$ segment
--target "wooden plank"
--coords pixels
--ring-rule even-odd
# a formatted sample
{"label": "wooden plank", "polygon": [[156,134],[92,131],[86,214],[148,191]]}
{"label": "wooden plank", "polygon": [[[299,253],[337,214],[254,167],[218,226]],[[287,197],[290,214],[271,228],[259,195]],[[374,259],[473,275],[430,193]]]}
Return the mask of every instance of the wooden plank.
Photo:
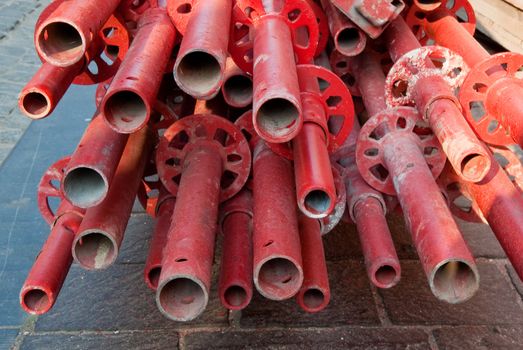
{"label": "wooden plank", "polygon": [[523,0],[470,0],[476,13],[478,24],[477,28],[482,32],[509,50],[516,52],[523,53]]}

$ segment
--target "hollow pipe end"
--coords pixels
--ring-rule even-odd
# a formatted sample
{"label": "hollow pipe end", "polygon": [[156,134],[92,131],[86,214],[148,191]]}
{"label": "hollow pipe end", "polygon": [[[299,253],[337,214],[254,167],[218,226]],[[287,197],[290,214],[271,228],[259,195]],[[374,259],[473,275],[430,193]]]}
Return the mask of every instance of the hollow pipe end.
{"label": "hollow pipe end", "polygon": [[72,245],[72,255],[74,260],[83,268],[89,270],[97,270],[106,269],[114,263],[118,255],[119,249],[119,245],[109,233],[102,230],[90,229],[79,233],[75,238]]}
{"label": "hollow pipe end", "polygon": [[[292,99],[279,97],[265,99],[265,100],[258,103],[254,102],[256,104],[253,115],[253,125],[256,132],[263,140],[272,143],[281,143],[290,141],[300,132],[303,125],[303,117],[300,104]],[[256,100],[256,96],[253,98]]]}
{"label": "hollow pipe end", "polygon": [[151,289],[155,291],[157,290],[160,276],[162,267],[161,264],[154,264],[156,265],[146,266],[144,270],[144,280],[147,286]]}
{"label": "hollow pipe end", "polygon": [[73,65],[81,60],[85,56],[87,48],[87,39],[82,31],[75,23],[62,18],[53,17],[53,21],[44,21],[37,29],[37,33],[35,37],[35,44],[38,54],[47,62],[58,67],[67,67]]}
{"label": "hollow pipe end", "polygon": [[487,175],[490,172],[492,164],[491,157],[484,151],[482,150],[478,152],[468,154],[460,160],[459,165],[459,170],[454,167],[457,173],[462,178],[466,181],[470,182],[475,183],[482,181]]}
{"label": "hollow pipe end", "polygon": [[330,301],[330,289],[318,286],[314,286],[309,286],[301,288],[296,297],[299,305],[303,310],[309,313],[314,313],[319,312],[326,308]]}
{"label": "hollow pipe end", "polygon": [[304,276],[302,266],[291,258],[286,256],[278,256],[272,255],[263,260],[256,265],[254,269],[254,283],[259,293],[265,297],[272,300],[285,300],[290,298],[298,293],[302,285]]}
{"label": "hollow pipe end", "polygon": [[401,267],[398,260],[393,258],[389,259],[381,259],[370,266],[368,270],[369,277],[372,283],[377,287],[382,289],[386,289],[394,287],[400,281],[401,277]]}
{"label": "hollow pipe end", "polygon": [[109,182],[105,175],[99,170],[86,165],[85,166],[79,165],[72,168],[68,168],[65,173],[61,186],[61,190],[67,200],[74,205],[80,208],[89,208],[99,204],[106,198],[109,188]]}
{"label": "hollow pipe end", "polygon": [[222,94],[225,101],[229,106],[236,108],[243,108],[248,106],[252,103],[253,99],[253,90],[252,79],[248,76],[244,74],[237,74],[225,78],[222,88]]}
{"label": "hollow pipe end", "polygon": [[176,84],[185,92],[196,99],[209,100],[216,96],[220,90],[224,81],[225,63],[225,58],[207,50],[199,49],[187,50],[183,55],[178,55],[174,65],[173,73]]}
{"label": "hollow pipe end", "polygon": [[25,115],[31,119],[37,120],[38,119],[42,119],[48,116],[52,111],[52,104],[49,96],[39,89],[35,88],[21,90],[18,101],[19,108],[22,112]]}
{"label": "hollow pipe end", "polygon": [[156,299],[157,307],[164,316],[175,321],[189,321],[193,320],[202,314],[206,307],[209,299],[209,293],[203,282],[195,276],[189,275],[175,275],[160,282],[156,292]]}
{"label": "hollow pipe end", "polygon": [[219,294],[220,300],[223,306],[231,310],[241,310],[248,306],[252,298],[253,291],[251,286],[246,283],[242,281],[235,281],[232,283],[230,283],[224,286],[220,286]]}
{"label": "hollow pipe end", "polygon": [[429,276],[429,285],[433,294],[440,300],[444,301],[451,304],[456,304],[464,302],[470,299],[476,293],[479,288],[480,277],[476,266],[473,262],[469,262],[461,259],[448,259],[439,263],[432,271]]}
{"label": "hollow pipe end", "polygon": [[53,292],[44,286],[24,285],[20,293],[20,304],[25,311],[30,314],[36,315],[40,315],[45,313],[49,311],[54,304],[56,297]]}
{"label": "hollow pipe end", "polygon": [[426,0],[420,1],[422,0],[413,0],[414,4],[421,10],[424,12],[428,12],[433,11],[437,9],[442,5],[442,1]]}
{"label": "hollow pipe end", "polygon": [[110,87],[101,104],[102,115],[108,126],[118,133],[129,134],[138,131],[147,125],[152,112],[152,108],[149,102],[139,91],[130,90],[112,90]]}
{"label": "hollow pipe end", "polygon": [[334,42],[336,50],[345,56],[350,57],[356,56],[363,52],[366,46],[366,35],[360,30],[355,26],[353,27],[346,27],[338,31],[334,37]]}
{"label": "hollow pipe end", "polygon": [[337,202],[337,196],[335,192],[329,191],[326,189],[314,188],[316,189],[311,189],[301,195],[298,192],[298,206],[301,212],[310,218],[317,219],[325,218],[332,213]]}

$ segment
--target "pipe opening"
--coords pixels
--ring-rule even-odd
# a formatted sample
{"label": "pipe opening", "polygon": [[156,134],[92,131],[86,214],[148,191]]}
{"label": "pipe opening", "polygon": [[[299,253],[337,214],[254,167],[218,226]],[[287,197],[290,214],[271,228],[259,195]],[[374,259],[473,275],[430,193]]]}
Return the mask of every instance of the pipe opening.
{"label": "pipe opening", "polygon": [[280,300],[292,297],[298,291],[301,286],[302,279],[297,266],[289,260],[285,258],[274,258],[269,260],[268,260],[260,267],[258,275],[258,286],[265,296],[275,300]]}
{"label": "pipe opening", "polygon": [[179,278],[175,278],[166,283],[159,291],[158,298],[162,310],[171,318],[175,320],[185,321],[194,319],[201,314],[205,308],[207,301],[206,293],[198,283],[188,278],[183,277]]}
{"label": "pipe opening", "polygon": [[84,53],[84,45],[82,36],[76,28],[70,24],[63,22],[54,22],[46,25],[41,32],[38,39],[38,44],[43,54],[47,57],[54,61],[71,64],[80,60]]}
{"label": "pipe opening", "polygon": [[306,290],[304,294],[303,295],[303,304],[309,309],[313,310],[318,308],[323,305],[324,301],[325,301],[325,297],[324,293],[320,290],[315,288],[311,288],[311,289]]}
{"label": "pipe opening", "polygon": [[473,182],[477,182],[482,180],[487,174],[490,169],[491,165],[490,158],[481,154],[468,154],[462,161],[460,165],[461,171],[462,176],[467,180]]}
{"label": "pipe opening", "polygon": [[80,207],[85,208],[96,205],[107,195],[108,187],[100,173],[93,169],[85,167],[79,167],[70,171],[65,175],[64,182],[64,194],[70,202]]}
{"label": "pipe opening", "polygon": [[105,234],[100,232],[91,232],[81,236],[74,244],[74,252],[75,260],[83,267],[89,269],[100,269],[105,268],[112,264],[116,260],[117,252],[117,248],[113,241]]}
{"label": "pipe opening", "polygon": [[320,190],[313,190],[307,194],[304,200],[304,206],[307,211],[314,215],[319,215],[326,214],[331,206],[331,199],[328,194],[324,191]]}
{"label": "pipe opening", "polygon": [[224,298],[226,302],[229,306],[238,308],[239,307],[244,305],[247,301],[248,295],[246,291],[243,287],[235,285],[228,287],[224,293]]}
{"label": "pipe opening", "polygon": [[396,281],[397,275],[397,273],[394,267],[389,265],[382,265],[375,271],[374,276],[374,277],[380,288],[388,288],[392,286]]}
{"label": "pipe opening", "polygon": [[131,91],[119,91],[110,96],[105,103],[104,112],[107,121],[117,129],[127,131],[133,131],[141,126],[146,121],[148,112],[144,100],[137,94]]}
{"label": "pipe opening", "polygon": [[161,272],[161,266],[157,266],[149,270],[147,277],[150,285],[155,289],[157,289]]}
{"label": "pipe opening", "polygon": [[245,106],[249,105],[252,101],[253,95],[253,88],[252,81],[249,77],[242,75],[235,75],[226,80],[223,86],[222,90],[225,101],[229,101],[235,106]]}
{"label": "pipe opening", "polygon": [[26,292],[23,296],[23,302],[27,309],[31,312],[36,314],[43,313],[49,309],[51,305],[50,304],[50,299],[46,292],[40,289],[31,289]]}
{"label": "pipe opening", "polygon": [[295,124],[299,117],[299,111],[294,104],[287,100],[282,98],[274,98],[268,100],[261,105],[257,113],[256,120],[260,129],[271,135],[279,136],[287,134],[289,129]]}
{"label": "pipe opening", "polygon": [[197,95],[206,95],[219,84],[222,76],[222,69],[215,57],[208,53],[200,51],[194,51],[184,56],[180,61],[176,69],[176,75],[181,84],[192,90]]}
{"label": "pipe opening", "polygon": [[426,12],[432,11],[438,8],[442,3],[442,1],[426,0],[414,0],[415,5],[421,9],[422,10]]}
{"label": "pipe opening", "polygon": [[479,284],[478,278],[474,270],[467,263],[460,261],[449,261],[440,265],[434,273],[431,285],[434,295],[438,298],[453,304],[462,302],[467,300],[474,295],[478,288]]}
{"label": "pipe opening", "polygon": [[29,115],[34,118],[43,117],[48,113],[49,107],[49,102],[46,96],[39,92],[29,92],[22,97],[22,106],[25,112]]}
{"label": "pipe opening", "polygon": [[336,42],[337,50],[341,53],[347,56],[351,56],[359,53],[361,45],[362,37],[359,30],[356,28],[345,28],[340,31],[336,37]]}

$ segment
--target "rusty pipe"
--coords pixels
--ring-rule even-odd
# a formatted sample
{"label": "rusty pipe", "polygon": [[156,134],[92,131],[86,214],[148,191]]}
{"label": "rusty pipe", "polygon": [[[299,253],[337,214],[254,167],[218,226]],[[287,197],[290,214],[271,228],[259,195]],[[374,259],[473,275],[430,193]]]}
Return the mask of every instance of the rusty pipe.
{"label": "rusty pipe", "polygon": [[254,91],[253,104],[253,125],[258,135],[268,142],[280,143],[289,141],[297,135],[303,123],[300,98],[300,92],[292,43],[291,32],[284,19],[277,15],[263,15],[256,23],[255,27],[253,55],[254,59],[253,72],[253,87]]}
{"label": "rusty pipe", "polygon": [[218,93],[223,83],[226,63],[231,18],[232,0],[215,0],[211,1],[195,1],[191,12],[174,67],[174,77],[178,86],[188,94],[197,99],[210,99]]}
{"label": "rusty pipe", "polygon": [[124,237],[126,227],[129,220],[138,189],[152,145],[152,137],[149,129],[145,128],[130,136],[116,171],[112,184],[104,201],[98,205],[88,209],[72,245],[71,249],[74,260],[82,267],[89,270],[105,269],[114,263],[118,255],[120,247]]}
{"label": "rusty pipe", "polygon": [[21,91],[19,96],[18,103],[20,110],[27,116],[32,119],[41,119],[50,115],[53,111],[75,78],[80,72],[84,64],[84,60],[81,60],[71,66],[63,67],[58,67],[48,63],[43,63],[42,65],[32,78]]}
{"label": "rusty pipe", "polygon": [[225,101],[229,106],[236,108],[241,108],[249,106],[252,102],[253,98],[253,85],[252,78],[238,67],[235,63],[233,59],[229,57],[226,61],[226,65],[223,79],[222,94]]}
{"label": "rusty pipe", "polygon": [[120,133],[132,133],[144,127],[150,118],[159,88],[174,45],[176,31],[167,13],[162,8],[150,9],[143,14],[138,25],[138,30],[126,55],[111,83],[102,101],[100,108],[105,119],[111,128]]}
{"label": "rusty pipe", "polygon": [[240,310],[245,308],[250,303],[253,294],[252,259],[252,195],[249,190],[245,189],[231,199],[223,204],[222,210],[221,227],[221,231],[223,235],[221,266],[218,285],[218,292],[222,305],[231,310]]}
{"label": "rusty pipe", "polygon": [[[461,107],[454,97],[450,88],[441,76],[432,75],[417,80],[413,89],[417,107],[422,116],[427,120],[441,144],[446,155],[458,175],[468,181],[477,182],[484,178],[490,169],[491,164],[488,152],[473,132],[461,113]],[[409,51],[421,47],[414,35],[410,30],[402,17],[397,17],[385,31],[386,40],[392,60],[396,61]]]}
{"label": "rusty pipe", "polygon": [[45,243],[37,257],[25,281],[20,293],[20,303],[22,307],[26,312],[39,315],[48,312],[54,304],[69,270],[73,260],[70,251],[70,247],[76,232],[82,220],[82,212],[77,210],[70,204],[63,200],[58,211],[64,213],[57,218]]}
{"label": "rusty pipe", "polygon": [[40,23],[35,32],[35,44],[38,54],[46,61],[58,67],[66,67],[76,63],[83,59],[84,55],[102,27],[116,9],[121,0],[93,0],[89,1],[77,0],[62,0],[53,2],[48,6],[53,8],[46,18]]}
{"label": "rusty pipe", "polygon": [[310,313],[318,312],[324,309],[329,304],[330,298],[330,290],[327,267],[324,253],[320,223],[317,219],[313,219],[299,213],[298,217],[301,247],[303,263],[303,275],[304,273],[303,283],[296,297],[298,303],[303,310]]}
{"label": "rusty pipe", "polygon": [[105,124],[101,115],[97,114],[89,124],[86,129],[70,161],[64,174],[64,179],[61,184],[63,194],[70,202],[79,207],[84,208],[92,207],[101,203],[107,195],[124,149],[128,139],[128,135],[117,133]]}
{"label": "rusty pipe", "polygon": [[260,140],[255,148],[253,158],[253,209],[254,213],[253,246],[253,256],[254,282],[258,291],[267,298],[274,300],[283,300],[291,298],[299,291],[303,281],[303,270],[295,200],[292,166],[289,161],[273,153],[264,142]]}

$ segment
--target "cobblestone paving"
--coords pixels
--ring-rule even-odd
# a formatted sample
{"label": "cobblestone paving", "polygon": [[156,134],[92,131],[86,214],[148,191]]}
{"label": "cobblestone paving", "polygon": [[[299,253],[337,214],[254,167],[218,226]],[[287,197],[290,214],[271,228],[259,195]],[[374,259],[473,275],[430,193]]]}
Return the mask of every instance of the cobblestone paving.
{"label": "cobblestone paving", "polygon": [[23,116],[19,111],[17,105],[18,93],[40,66],[40,61],[35,53],[33,39],[34,26],[41,9],[51,0],[9,0],[1,2],[0,7],[0,164],[3,162],[30,123],[30,119]]}

